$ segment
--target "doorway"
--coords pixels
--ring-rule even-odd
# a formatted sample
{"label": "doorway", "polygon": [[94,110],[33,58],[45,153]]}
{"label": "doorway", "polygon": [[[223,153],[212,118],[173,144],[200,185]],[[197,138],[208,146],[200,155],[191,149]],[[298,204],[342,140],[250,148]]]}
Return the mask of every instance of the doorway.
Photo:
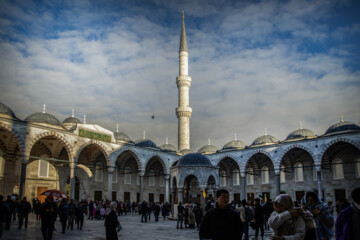
{"label": "doorway", "polygon": [[45,202],[46,196],[44,195],[39,195],[48,189],[47,187],[37,187],[37,198],[41,203]]}

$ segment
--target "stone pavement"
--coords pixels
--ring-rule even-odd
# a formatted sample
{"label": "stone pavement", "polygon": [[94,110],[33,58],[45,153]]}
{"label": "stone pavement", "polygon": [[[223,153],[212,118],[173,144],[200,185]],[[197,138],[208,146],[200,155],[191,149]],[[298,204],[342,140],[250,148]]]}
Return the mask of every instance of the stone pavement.
{"label": "stone pavement", "polygon": [[[141,223],[141,218],[138,214],[134,215],[120,216],[119,219],[123,228],[118,234],[119,239],[134,240],[143,240],[147,239],[156,240],[181,240],[179,239],[193,240],[198,239],[198,231],[195,229],[176,229],[176,221],[167,220],[163,221],[161,217],[158,223],[154,221],[153,214],[150,222],[145,223]],[[85,238],[89,240],[95,239],[100,240],[105,240],[105,233],[104,220],[89,220],[85,219],[84,223],[83,230],[76,230],[76,224],[73,231],[67,229],[65,234],[61,234],[61,224],[58,217],[55,227],[58,231],[54,231],[53,238],[54,240],[59,239],[67,239],[82,240]],[[12,222],[10,231],[4,231],[2,239],[11,240],[41,240],[42,238],[40,223],[36,223],[35,214],[29,214],[29,223],[27,231],[24,228],[24,224],[22,230],[17,230],[18,222]],[[265,231],[266,238],[270,235],[270,231]],[[254,231],[250,229],[250,236],[254,236]]]}

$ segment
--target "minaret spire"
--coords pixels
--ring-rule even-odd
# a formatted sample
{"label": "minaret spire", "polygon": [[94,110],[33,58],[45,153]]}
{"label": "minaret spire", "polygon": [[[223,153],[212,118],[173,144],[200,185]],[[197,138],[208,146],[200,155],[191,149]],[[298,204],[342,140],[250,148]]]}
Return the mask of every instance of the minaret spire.
{"label": "minaret spire", "polygon": [[47,105],[43,104],[43,113],[46,113],[46,106]]}
{"label": "minaret spire", "polygon": [[190,149],[190,118],[192,113],[192,109],[189,105],[189,90],[191,83],[191,78],[188,72],[188,51],[186,37],[184,19],[184,12],[182,12],[182,24],[180,41],[179,54],[179,76],[177,77],[176,82],[178,89],[179,99],[178,106],[176,109],[176,115],[178,119],[178,149],[181,150],[186,149]]}

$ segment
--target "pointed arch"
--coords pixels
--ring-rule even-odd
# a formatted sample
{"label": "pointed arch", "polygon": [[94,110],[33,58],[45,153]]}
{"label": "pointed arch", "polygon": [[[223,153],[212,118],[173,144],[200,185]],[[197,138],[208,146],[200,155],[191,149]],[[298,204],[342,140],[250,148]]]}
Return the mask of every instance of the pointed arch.
{"label": "pointed arch", "polygon": [[[91,145],[94,145],[101,151],[105,158],[106,164],[108,166],[110,166],[110,162],[109,157],[106,151],[106,148],[101,142],[97,141],[91,140],[81,145],[78,149],[76,153],[76,157],[74,159],[75,163],[78,163],[78,159],[82,151],[87,147]],[[91,161],[89,162],[91,162],[95,159],[91,159]]]}
{"label": "pointed arch", "polygon": [[[2,122],[0,126],[0,128],[3,128],[10,132],[15,138],[19,147],[22,150],[20,151],[24,151],[26,146],[25,142],[23,138],[15,129],[11,127],[6,123]],[[24,153],[25,155],[25,152]]]}
{"label": "pointed arch", "polygon": [[[301,149],[308,153],[312,158],[315,163],[316,158],[317,160],[316,156],[310,148],[305,145],[299,144],[293,144],[284,149],[279,157],[280,161],[278,164],[274,165],[274,167],[279,170],[282,163],[286,165],[289,163],[284,157],[287,153],[296,148]],[[291,165],[291,162],[290,163]]]}
{"label": "pointed arch", "polygon": [[[337,138],[333,140],[324,145],[319,154],[320,158],[316,160],[321,161],[322,161],[323,158],[324,160],[324,156],[327,150],[333,145],[337,143],[338,143],[342,142],[347,143],[355,147],[360,151],[360,143],[358,143],[349,139],[345,138]],[[323,164],[320,162],[315,163],[318,165]]]}

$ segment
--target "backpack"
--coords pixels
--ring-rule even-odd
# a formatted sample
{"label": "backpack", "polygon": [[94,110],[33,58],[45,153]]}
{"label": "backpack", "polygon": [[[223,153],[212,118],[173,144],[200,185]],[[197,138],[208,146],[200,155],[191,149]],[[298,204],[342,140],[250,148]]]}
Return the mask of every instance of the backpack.
{"label": "backpack", "polygon": [[253,218],[253,214],[252,210],[248,207],[245,207],[245,218],[246,222],[250,222]]}

